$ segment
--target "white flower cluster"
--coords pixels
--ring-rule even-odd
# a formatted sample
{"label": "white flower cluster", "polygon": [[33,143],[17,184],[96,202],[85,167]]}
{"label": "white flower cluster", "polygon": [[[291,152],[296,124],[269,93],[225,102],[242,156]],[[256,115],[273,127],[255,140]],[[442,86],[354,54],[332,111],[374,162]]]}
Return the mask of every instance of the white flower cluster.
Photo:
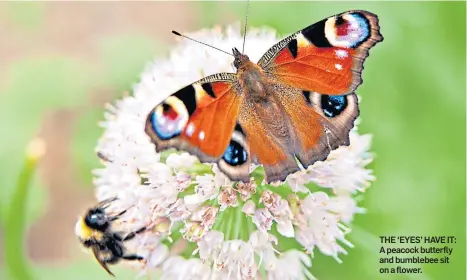
{"label": "white flower cluster", "polygon": [[[352,195],[365,189],[374,178],[371,171],[365,168],[372,159],[370,152],[371,136],[359,135],[354,128],[350,134],[350,146],[340,148],[332,152],[326,161],[316,163],[307,169],[290,175],[282,185],[265,185],[252,172],[252,181],[248,183],[231,182],[214,164],[202,164],[195,157],[183,152],[168,151],[158,154],[144,131],[145,119],[150,110],[167,96],[180,88],[205,76],[219,72],[233,72],[230,59],[225,54],[185,40],[172,51],[168,59],[158,59],[144,71],[140,83],[135,86],[132,95],[125,97],[109,107],[102,125],[105,131],[98,143],[97,150],[103,160],[104,168],[95,171],[96,196],[99,201],[118,196],[108,210],[115,211],[130,208],[119,221],[118,227],[122,230],[133,230],[146,225],[149,229],[130,242],[127,246],[145,258],[139,268],[143,274],[152,269],[161,269],[163,279],[247,279],[251,278],[286,279],[314,279],[309,271],[315,246],[324,254],[331,256],[340,261],[338,255],[346,252],[343,246],[353,247],[344,237],[350,230],[343,224],[348,224],[356,213],[360,213],[363,209],[357,207]],[[239,28],[229,27],[223,33],[221,29],[204,30],[189,36],[223,49],[242,46]],[[248,31],[245,51],[253,61],[257,61],[265,51],[277,41],[276,33],[268,29]],[[276,249],[285,238],[294,238],[301,246],[281,253]]]}

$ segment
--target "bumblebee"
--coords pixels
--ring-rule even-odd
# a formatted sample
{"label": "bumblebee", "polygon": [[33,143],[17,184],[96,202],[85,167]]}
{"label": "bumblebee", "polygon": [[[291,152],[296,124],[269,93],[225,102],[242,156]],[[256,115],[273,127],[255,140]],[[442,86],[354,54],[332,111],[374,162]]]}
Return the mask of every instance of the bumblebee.
{"label": "bumblebee", "polygon": [[119,232],[114,232],[111,228],[112,222],[121,217],[128,210],[125,210],[115,215],[109,215],[104,212],[110,202],[111,202],[117,199],[115,198],[103,201],[96,206],[88,210],[84,217],[80,217],[76,225],[75,232],[84,247],[91,249],[97,261],[110,275],[115,276],[109,269],[107,264],[114,264],[121,260],[136,260],[140,261],[145,258],[135,254],[127,254],[125,251],[124,242],[130,240],[140,233],[146,230],[146,227],[141,228],[124,236]]}

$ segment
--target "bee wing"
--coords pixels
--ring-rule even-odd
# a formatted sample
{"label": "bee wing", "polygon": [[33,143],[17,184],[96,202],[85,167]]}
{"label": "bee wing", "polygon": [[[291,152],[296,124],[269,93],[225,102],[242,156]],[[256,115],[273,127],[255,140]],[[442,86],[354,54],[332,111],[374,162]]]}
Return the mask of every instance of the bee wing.
{"label": "bee wing", "polygon": [[92,249],[93,255],[94,253],[95,258],[100,265],[111,275],[115,277],[115,276],[110,270],[105,262],[100,258],[99,257],[99,250],[98,246],[93,246]]}

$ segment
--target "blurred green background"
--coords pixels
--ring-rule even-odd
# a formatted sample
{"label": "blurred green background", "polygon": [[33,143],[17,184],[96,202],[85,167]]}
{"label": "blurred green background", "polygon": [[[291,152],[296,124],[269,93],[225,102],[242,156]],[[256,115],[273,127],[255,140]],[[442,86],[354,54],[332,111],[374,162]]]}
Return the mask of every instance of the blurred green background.
{"label": "blurred green background", "polygon": [[[378,179],[366,193],[362,205],[369,213],[355,217],[348,239],[356,245],[340,264],[316,252],[311,272],[320,279],[465,279],[466,182],[465,117],[466,68],[465,2],[251,2],[249,26],[272,26],[282,35],[287,35],[326,17],[350,9],[366,9],[378,15],[384,40],[372,50],[363,74],[364,83],[357,92],[362,96],[360,132],[374,134],[373,150],[377,155],[372,166]],[[24,246],[36,279],[110,279],[89,255],[83,254],[73,232],[76,218],[94,201],[90,170],[99,166],[93,149],[101,132],[96,123],[103,118],[103,104],[121,97],[124,91],[129,91],[147,62],[157,56],[167,55],[174,40],[169,30],[195,31],[201,28],[244,20],[245,2],[32,2],[26,3],[0,2],[0,124],[1,138],[0,199],[1,237],[8,231],[19,240],[22,235],[21,228],[6,222],[19,175],[25,163],[24,148],[36,134],[46,140],[48,150],[33,178],[27,201]],[[422,265],[424,273],[411,275],[379,274],[379,238],[383,235],[449,235],[457,238],[450,264]],[[134,279],[135,273],[116,266],[115,272],[119,279]],[[0,279],[10,279],[5,270],[7,254],[0,256]],[[5,248],[5,242],[0,239],[0,247]]]}

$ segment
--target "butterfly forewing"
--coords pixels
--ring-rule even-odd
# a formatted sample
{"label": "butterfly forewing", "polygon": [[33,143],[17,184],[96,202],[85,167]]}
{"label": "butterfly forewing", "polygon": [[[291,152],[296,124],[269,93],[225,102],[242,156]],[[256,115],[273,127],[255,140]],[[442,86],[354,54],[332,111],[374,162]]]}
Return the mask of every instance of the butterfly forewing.
{"label": "butterfly forewing", "polygon": [[235,74],[221,73],[213,75],[187,86],[168,97],[154,108],[148,115],[145,128],[146,132],[156,146],[156,150],[159,151],[170,148],[185,150],[197,156],[203,161],[216,162],[224,153],[230,141],[237,119],[239,108],[239,96],[235,87]]}
{"label": "butterfly forewing", "polygon": [[320,21],[284,39],[276,44],[262,57],[258,63],[270,77],[286,84],[305,90],[331,95],[340,95],[352,93],[362,82],[361,75],[364,60],[368,55],[368,50],[383,39],[379,31],[378,19],[374,14],[364,11],[348,11]]}

